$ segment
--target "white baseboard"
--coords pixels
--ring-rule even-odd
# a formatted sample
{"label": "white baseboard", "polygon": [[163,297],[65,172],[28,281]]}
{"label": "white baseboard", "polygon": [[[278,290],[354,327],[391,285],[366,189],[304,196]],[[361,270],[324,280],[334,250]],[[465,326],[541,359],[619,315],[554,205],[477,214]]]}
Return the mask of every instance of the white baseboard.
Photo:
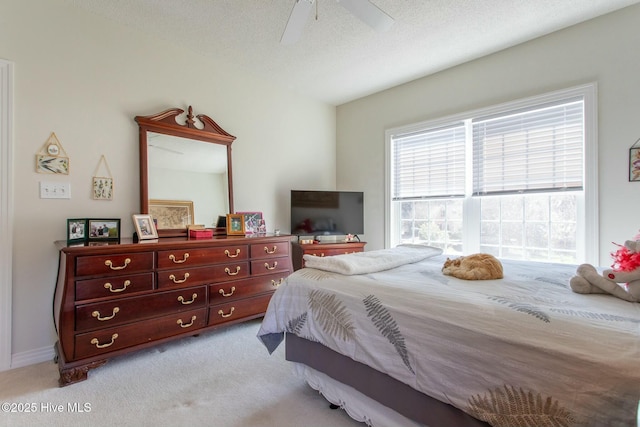
{"label": "white baseboard", "polygon": [[53,345],[49,346],[14,354],[12,356],[11,369],[18,368],[38,363],[49,361],[53,361],[55,356],[55,351]]}

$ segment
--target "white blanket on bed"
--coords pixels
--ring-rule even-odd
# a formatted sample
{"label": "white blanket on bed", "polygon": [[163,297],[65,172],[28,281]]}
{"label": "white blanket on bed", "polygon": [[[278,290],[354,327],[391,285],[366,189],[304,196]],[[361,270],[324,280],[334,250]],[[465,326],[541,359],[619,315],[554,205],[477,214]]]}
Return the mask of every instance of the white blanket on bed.
{"label": "white blanket on bed", "polygon": [[306,267],[348,275],[353,275],[377,272],[424,260],[424,259],[442,254],[442,249],[423,245],[401,245],[390,249],[386,249],[325,257],[320,257],[308,254],[303,256]]}
{"label": "white blanket on bed", "polygon": [[515,262],[503,260],[504,280],[465,281],[440,273],[445,256],[437,256],[380,272],[347,276],[311,268],[300,269],[289,276],[272,297],[258,335],[270,352],[280,344],[285,331],[320,343],[355,360],[366,364],[435,398],[453,405],[497,427],[527,426],[634,427],[640,392],[640,305],[602,295],[583,295],[572,292],[568,285],[576,266],[553,264]]}

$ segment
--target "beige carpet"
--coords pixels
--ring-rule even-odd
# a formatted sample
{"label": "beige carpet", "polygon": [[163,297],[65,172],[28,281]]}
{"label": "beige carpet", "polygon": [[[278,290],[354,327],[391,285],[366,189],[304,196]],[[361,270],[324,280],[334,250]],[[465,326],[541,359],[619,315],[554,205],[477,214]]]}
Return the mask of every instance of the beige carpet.
{"label": "beige carpet", "polygon": [[[111,360],[105,366],[89,371],[89,380],[62,388],[57,385],[58,376],[57,365],[47,362],[0,373],[0,401],[3,405],[0,414],[0,426],[200,426],[249,427],[253,426],[296,427],[307,426],[330,427],[355,427],[364,425],[353,420],[342,410],[331,410],[327,401],[294,374],[289,363],[284,360],[284,349],[282,345],[270,356],[256,336],[261,321],[257,320],[174,342]],[[9,409],[33,409],[30,413],[5,412]]]}

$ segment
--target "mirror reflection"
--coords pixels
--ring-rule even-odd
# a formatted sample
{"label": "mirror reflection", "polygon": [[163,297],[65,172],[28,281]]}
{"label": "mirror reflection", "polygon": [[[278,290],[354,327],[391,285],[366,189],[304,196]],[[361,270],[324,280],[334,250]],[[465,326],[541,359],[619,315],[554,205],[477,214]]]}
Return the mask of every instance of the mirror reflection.
{"label": "mirror reflection", "polygon": [[[215,227],[218,216],[229,212],[229,186],[227,164],[227,148],[223,145],[151,132],[147,132],[148,190],[148,200],[160,200],[165,204],[175,201],[177,206],[184,205],[184,202],[193,202],[193,212],[194,218],[190,221],[184,217],[173,219],[174,225],[167,227],[159,224],[159,228],[181,228],[175,226],[175,222],[203,224],[207,227]],[[186,212],[182,208],[175,211]]]}

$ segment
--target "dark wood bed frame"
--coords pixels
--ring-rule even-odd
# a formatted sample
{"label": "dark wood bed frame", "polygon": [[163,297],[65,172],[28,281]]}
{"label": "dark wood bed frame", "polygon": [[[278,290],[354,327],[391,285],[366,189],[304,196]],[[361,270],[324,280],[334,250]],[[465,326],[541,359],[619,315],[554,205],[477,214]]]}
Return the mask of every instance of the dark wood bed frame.
{"label": "dark wood bed frame", "polygon": [[364,364],[342,355],[316,342],[309,341],[287,332],[285,342],[286,351],[285,356],[286,360],[304,364],[327,375],[332,378],[354,388],[363,394],[392,409],[408,418],[431,427],[447,427],[454,426],[477,427],[491,427],[487,423],[479,420],[450,405],[428,396],[393,378]]}

